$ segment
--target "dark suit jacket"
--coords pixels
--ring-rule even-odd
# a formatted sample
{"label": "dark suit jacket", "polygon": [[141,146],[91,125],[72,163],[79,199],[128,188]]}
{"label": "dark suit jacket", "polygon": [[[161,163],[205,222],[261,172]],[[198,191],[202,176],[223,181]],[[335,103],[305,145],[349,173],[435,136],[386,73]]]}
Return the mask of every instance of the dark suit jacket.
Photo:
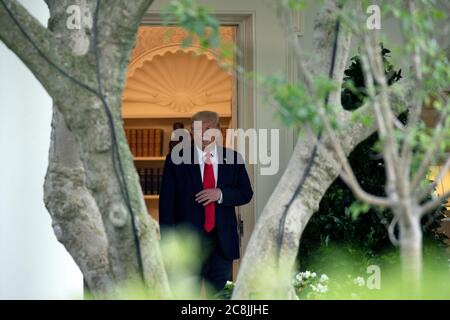
{"label": "dark suit jacket", "polygon": [[[189,227],[200,235],[203,231],[204,221],[204,206],[195,201],[195,195],[203,189],[200,168],[197,158],[197,152],[194,146],[190,146],[191,164],[182,163],[176,165],[172,160],[170,154],[166,156],[159,201],[159,219],[161,230],[161,235],[163,239],[165,230],[170,227],[183,225]],[[244,205],[251,200],[253,193],[248,175],[240,154],[233,150],[217,145],[218,169],[217,188],[221,189],[223,199],[221,205],[216,202],[215,219],[215,227],[217,231],[220,244],[224,254],[230,260],[239,258],[239,244],[238,229],[235,211],[235,206]]]}

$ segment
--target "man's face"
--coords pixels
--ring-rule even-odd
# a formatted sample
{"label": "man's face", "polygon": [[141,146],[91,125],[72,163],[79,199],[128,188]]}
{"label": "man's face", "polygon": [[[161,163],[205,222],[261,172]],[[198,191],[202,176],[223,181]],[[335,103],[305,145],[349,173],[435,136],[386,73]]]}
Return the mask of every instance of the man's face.
{"label": "man's face", "polygon": [[194,129],[194,141],[201,141],[201,147],[203,151],[208,145],[212,146],[215,140],[214,136],[211,137],[211,140],[205,139],[205,132],[210,129],[219,129],[219,127],[215,125],[213,120],[207,119],[203,119],[205,120],[201,120],[202,124],[201,137],[197,136],[196,135],[195,137],[196,133]]}

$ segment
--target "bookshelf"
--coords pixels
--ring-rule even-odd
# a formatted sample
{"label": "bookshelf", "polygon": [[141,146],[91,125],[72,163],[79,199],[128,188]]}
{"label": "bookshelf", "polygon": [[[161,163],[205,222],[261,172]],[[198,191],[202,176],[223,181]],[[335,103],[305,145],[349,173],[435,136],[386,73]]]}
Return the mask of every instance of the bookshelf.
{"label": "bookshelf", "polygon": [[159,199],[159,195],[144,195],[144,199],[149,200],[155,200]]}
{"label": "bookshelf", "polygon": [[155,162],[164,161],[165,159],[165,157],[161,156],[154,156],[152,157],[134,157],[134,161],[139,162]]}
{"label": "bookshelf", "polygon": [[[145,176],[142,180],[142,170],[151,170],[160,175],[159,180],[151,182],[152,188],[156,188],[155,184],[160,186],[165,158],[169,151],[169,143],[173,127],[173,123],[181,121],[186,129],[190,129],[190,123],[192,114],[184,114],[181,116],[157,117],[153,117],[150,107],[147,115],[142,114],[138,117],[135,115],[131,116],[127,116],[125,108],[122,116],[124,123],[124,127],[130,147],[133,153],[133,157],[136,169],[141,179],[141,186],[143,190],[145,202],[150,215],[159,222],[159,212],[158,208],[159,194],[151,191],[148,193],[148,188],[145,188]],[[130,141],[129,130],[146,130],[149,129],[161,129],[161,147],[158,155],[150,156],[136,155],[136,150],[135,142]],[[231,127],[231,114],[226,115],[222,114],[220,118],[221,128],[226,129]],[[208,109],[214,110],[212,107]]]}

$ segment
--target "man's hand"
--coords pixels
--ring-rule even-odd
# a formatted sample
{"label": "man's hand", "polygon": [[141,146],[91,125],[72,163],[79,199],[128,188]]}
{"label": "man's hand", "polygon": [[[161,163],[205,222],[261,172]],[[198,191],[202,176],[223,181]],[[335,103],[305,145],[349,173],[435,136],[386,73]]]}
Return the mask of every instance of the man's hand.
{"label": "man's hand", "polygon": [[210,189],[205,189],[196,194],[196,196],[195,200],[200,203],[203,203],[203,207],[209,204],[219,200],[221,197],[221,190],[218,188],[212,188]]}

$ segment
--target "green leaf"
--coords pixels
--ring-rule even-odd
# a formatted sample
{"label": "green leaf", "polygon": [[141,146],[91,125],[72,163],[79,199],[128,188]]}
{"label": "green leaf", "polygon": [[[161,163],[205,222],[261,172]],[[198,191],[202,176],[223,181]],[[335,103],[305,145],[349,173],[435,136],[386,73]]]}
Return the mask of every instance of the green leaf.
{"label": "green leaf", "polygon": [[351,213],[351,217],[354,222],[359,216],[360,215],[368,212],[370,208],[370,205],[366,203],[361,202],[357,200],[353,202],[349,209]]}

